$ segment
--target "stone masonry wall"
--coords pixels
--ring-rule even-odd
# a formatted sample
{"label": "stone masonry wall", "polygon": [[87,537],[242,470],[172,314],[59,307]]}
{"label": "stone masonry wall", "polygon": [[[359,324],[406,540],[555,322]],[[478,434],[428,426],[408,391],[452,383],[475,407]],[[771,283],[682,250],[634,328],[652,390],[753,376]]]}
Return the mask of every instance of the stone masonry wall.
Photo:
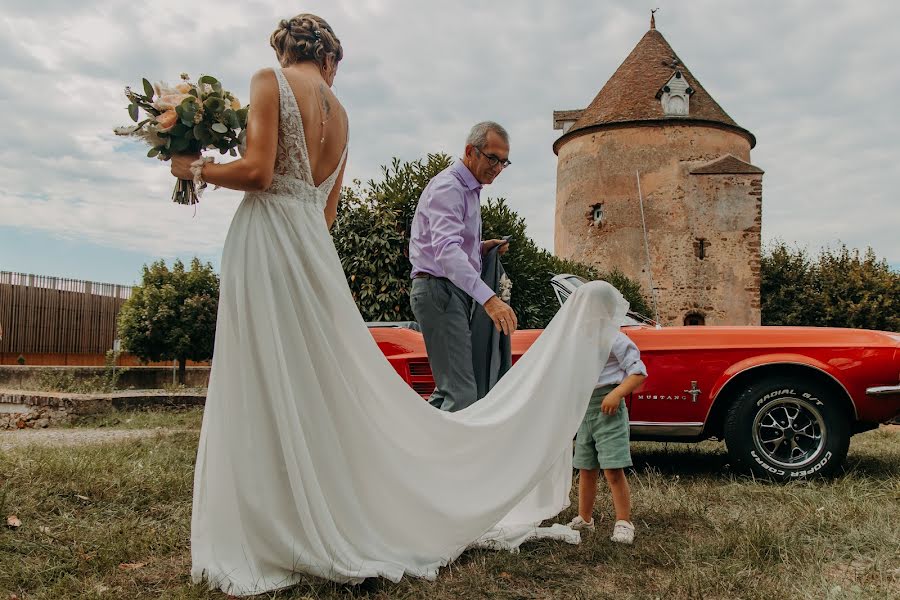
{"label": "stone masonry wall", "polygon": [[[595,265],[601,270],[616,268],[640,282],[651,302],[635,170],[639,170],[650,249],[653,282],[657,291],[661,323],[681,326],[687,313],[696,312],[704,316],[706,325],[759,325],[759,270],[762,175],[690,175],[691,169],[728,154],[750,163],[750,144],[745,137],[726,129],[679,125],[635,127],[599,131],[571,139],[560,148],[557,181],[555,254]],[[602,202],[603,221],[599,227],[592,222],[593,207]],[[697,257],[699,240],[703,240],[705,258]]]}

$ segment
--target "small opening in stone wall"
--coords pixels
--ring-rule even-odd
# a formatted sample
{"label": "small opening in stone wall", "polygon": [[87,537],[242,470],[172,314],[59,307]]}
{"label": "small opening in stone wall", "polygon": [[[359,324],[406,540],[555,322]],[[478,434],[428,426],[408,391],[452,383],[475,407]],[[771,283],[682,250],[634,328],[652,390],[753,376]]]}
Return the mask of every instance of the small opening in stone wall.
{"label": "small opening in stone wall", "polygon": [[705,238],[696,238],[693,244],[694,248],[695,256],[701,260],[705,259],[709,254],[709,249],[711,245],[709,241]]}
{"label": "small opening in stone wall", "polygon": [[597,203],[592,206],[591,215],[591,221],[593,225],[598,227],[602,225],[604,220],[603,205],[602,203]]}
{"label": "small opening in stone wall", "polygon": [[685,315],[683,322],[685,326],[705,326],[705,317],[702,313],[698,312],[690,312]]}

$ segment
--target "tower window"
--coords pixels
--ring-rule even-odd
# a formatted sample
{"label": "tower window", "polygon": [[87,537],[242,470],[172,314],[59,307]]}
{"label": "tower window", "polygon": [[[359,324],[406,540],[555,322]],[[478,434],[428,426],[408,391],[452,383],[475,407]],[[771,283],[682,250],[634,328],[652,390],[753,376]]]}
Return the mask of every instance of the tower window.
{"label": "tower window", "polygon": [[701,260],[705,259],[709,255],[710,242],[705,238],[696,238],[693,245],[694,247],[695,256]]}
{"label": "tower window", "polygon": [[705,326],[705,318],[703,314],[698,312],[691,312],[686,314],[683,321],[685,326]]}
{"label": "tower window", "polygon": [[592,215],[592,221],[595,226],[600,226],[603,222],[603,207],[602,203],[593,206]]}
{"label": "tower window", "polygon": [[688,116],[690,109],[690,97],[695,91],[690,87],[680,71],[676,70],[665,85],[658,90],[656,97],[661,103],[663,111],[666,116]]}

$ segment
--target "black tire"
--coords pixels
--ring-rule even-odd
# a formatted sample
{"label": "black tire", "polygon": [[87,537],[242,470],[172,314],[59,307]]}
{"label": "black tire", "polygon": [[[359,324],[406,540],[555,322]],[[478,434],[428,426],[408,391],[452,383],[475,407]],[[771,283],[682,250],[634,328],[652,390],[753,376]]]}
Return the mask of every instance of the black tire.
{"label": "black tire", "polygon": [[850,417],[841,399],[825,386],[799,377],[772,376],[748,386],[736,399],[728,411],[724,429],[726,445],[732,461],[759,476],[782,481],[801,479],[817,475],[830,475],[840,468],[847,454],[850,436]]}

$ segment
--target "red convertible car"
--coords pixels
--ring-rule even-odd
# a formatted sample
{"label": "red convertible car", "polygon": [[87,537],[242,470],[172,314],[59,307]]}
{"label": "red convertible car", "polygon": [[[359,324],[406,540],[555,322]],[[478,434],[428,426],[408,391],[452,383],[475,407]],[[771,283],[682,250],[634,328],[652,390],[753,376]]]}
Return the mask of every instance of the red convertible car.
{"label": "red convertible car", "polygon": [[[650,376],[626,401],[629,409],[632,440],[692,442],[710,438],[724,439],[733,462],[744,466],[756,474],[786,480],[835,472],[846,456],[851,436],[900,417],[900,333],[856,329],[750,326],[663,327],[630,312],[621,328],[639,347]],[[434,384],[422,336],[414,322],[369,324],[372,335],[397,372],[424,398],[433,391]],[[556,275],[550,283],[561,303],[585,280],[573,275]],[[530,347],[542,330],[519,330],[511,338],[514,362]]]}

